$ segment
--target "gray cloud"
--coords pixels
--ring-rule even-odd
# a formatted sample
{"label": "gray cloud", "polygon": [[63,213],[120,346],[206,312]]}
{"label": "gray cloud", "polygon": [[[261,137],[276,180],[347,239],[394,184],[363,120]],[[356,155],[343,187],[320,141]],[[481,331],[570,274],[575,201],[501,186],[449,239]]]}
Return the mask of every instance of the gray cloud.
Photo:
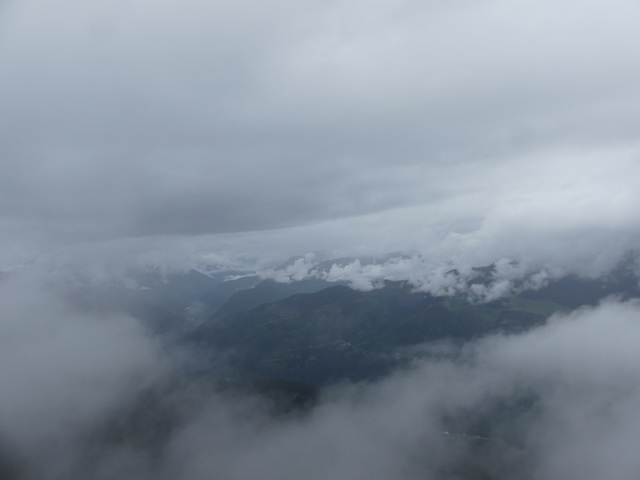
{"label": "gray cloud", "polygon": [[0,287],[2,310],[0,325],[0,388],[3,393],[0,402],[0,437],[3,447],[0,452],[0,474],[4,475],[12,455],[26,460],[38,478],[52,478],[65,473],[77,459],[73,451],[81,440],[81,433],[120,406],[124,400],[132,398],[141,386],[150,384],[163,373],[163,363],[158,346],[149,338],[133,318],[103,316],[76,312],[51,292],[47,292],[33,277],[20,276],[5,280]]}
{"label": "gray cloud", "polygon": [[[568,272],[595,277],[614,266],[624,252],[638,248],[640,67],[637,58],[639,5],[632,0],[504,2],[500,0],[440,2],[272,2],[98,2],[28,0],[0,4],[0,266],[36,276],[51,271],[60,290],[72,270],[95,284],[122,275],[131,264],[249,270],[284,281],[306,277],[322,259],[403,252],[377,264],[355,261],[335,266],[322,274],[367,289],[385,279],[408,280],[423,290],[443,295],[464,287],[448,271],[496,262],[500,278],[477,296],[498,297],[531,273],[538,284]],[[434,478],[469,458],[469,440],[460,435],[488,416],[494,420],[492,435],[507,442],[494,466],[508,478],[636,479],[639,468],[633,446],[638,444],[638,304],[613,302],[566,316],[524,335],[488,338],[440,360],[424,361],[377,384],[336,387],[309,416],[273,422],[257,399],[198,398],[168,442],[162,464],[129,444],[85,455],[86,430],[134,398],[140,388],[164,376],[167,360],[134,319],[76,312],[31,276],[0,285],[0,476],[7,451],[33,468],[36,478],[209,478],[213,468],[220,478]],[[284,270],[273,269],[280,260],[311,252]]]}
{"label": "gray cloud", "polygon": [[[151,236],[220,234],[318,225],[309,238],[354,236],[360,244],[381,233],[395,243],[393,228],[403,227],[398,239],[423,231],[422,237],[453,238],[462,233],[468,246],[490,241],[487,237],[507,237],[543,221],[541,240],[524,241],[522,250],[539,248],[549,230],[562,230],[561,237],[592,231],[614,239],[639,220],[630,207],[636,200],[638,70],[632,46],[637,43],[637,3],[621,0],[604,7],[594,2],[525,2],[516,8],[499,1],[463,2],[445,7],[428,2],[334,3],[314,6],[283,1],[267,6],[246,0],[231,6],[194,0],[160,7],[143,2],[85,4],[69,0],[53,8],[39,1],[5,4],[0,58],[4,66],[0,122],[2,134],[1,224],[7,251],[30,244],[35,251],[54,245]],[[288,252],[331,249],[331,244]],[[288,237],[289,246],[297,248],[297,239]]]}
{"label": "gray cloud", "polygon": [[[425,357],[410,368],[373,384],[338,385],[324,392],[319,405],[305,415],[273,418],[260,400],[204,390],[201,397],[197,385],[181,387],[175,394],[164,396],[168,413],[181,404],[179,421],[165,438],[161,456],[133,442],[91,444],[92,430],[130,403],[143,387],[165,377],[168,358],[160,356],[154,342],[141,333],[132,319],[75,312],[50,293],[45,293],[28,278],[16,277],[0,286],[2,301],[2,357],[0,378],[3,394],[0,404],[0,469],[6,467],[10,451],[35,478],[180,478],[191,480],[206,478],[286,478],[442,478],[443,472],[488,471],[501,478],[540,478],[633,479],[639,469],[634,448],[638,439],[637,403],[640,395],[637,345],[640,334],[638,302],[606,302],[599,306],[551,318],[548,324],[518,335],[489,337],[458,349],[425,345]],[[135,432],[145,438],[144,428],[155,428],[152,422]]]}
{"label": "gray cloud", "polygon": [[493,422],[490,435],[498,443],[503,440],[500,457],[491,459],[493,472],[508,478],[633,478],[637,471],[637,457],[629,447],[637,440],[636,404],[640,379],[635,365],[638,335],[637,304],[609,304],[553,320],[549,325],[516,337],[492,337],[465,350],[462,363],[446,360],[418,364],[414,370],[398,374],[376,385],[339,389],[307,418],[265,426],[259,419],[248,420],[246,411],[220,410],[217,404],[175,438],[174,452],[181,465],[180,478],[205,478],[213,470],[228,478],[297,478],[301,473],[311,478],[430,478],[469,460],[469,445],[450,440],[445,432],[460,434],[455,428],[469,428],[489,417]]}

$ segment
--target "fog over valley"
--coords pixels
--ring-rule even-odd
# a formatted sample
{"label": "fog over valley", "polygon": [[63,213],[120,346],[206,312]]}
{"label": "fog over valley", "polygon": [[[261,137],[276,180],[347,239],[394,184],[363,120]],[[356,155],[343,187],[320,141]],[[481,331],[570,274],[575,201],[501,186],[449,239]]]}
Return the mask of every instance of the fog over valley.
{"label": "fog over valley", "polygon": [[636,480],[640,475],[636,446],[640,440],[640,121],[639,4],[636,0],[588,1],[395,1],[290,2],[149,1],[7,0],[0,7],[0,480],[219,479],[427,479]]}
{"label": "fog over valley", "polygon": [[150,336],[136,320],[126,315],[87,313],[69,308],[49,293],[17,279],[2,285],[3,318],[0,381],[2,438],[0,472],[4,478],[297,478],[390,478],[634,478],[639,466],[634,447],[639,425],[635,409],[640,396],[637,345],[640,340],[639,302],[611,300],[569,313],[556,313],[545,323],[519,333],[495,333],[465,343],[441,341],[423,346],[410,362],[375,381],[331,383],[312,393],[303,384],[273,385],[252,386],[225,373],[191,371],[194,359],[178,346],[169,352],[158,335]]}

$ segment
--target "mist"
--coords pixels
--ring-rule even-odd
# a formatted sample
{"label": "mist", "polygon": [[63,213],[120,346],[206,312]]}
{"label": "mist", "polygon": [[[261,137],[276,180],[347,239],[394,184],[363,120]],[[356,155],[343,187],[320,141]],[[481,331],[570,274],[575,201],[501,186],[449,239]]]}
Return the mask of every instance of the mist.
{"label": "mist", "polygon": [[73,301],[78,290],[141,292],[134,273],[169,274],[191,272],[234,279],[250,275],[287,284],[311,278],[369,292],[391,281],[408,283],[416,292],[491,302],[568,277],[605,281],[622,268],[636,283],[639,276],[640,200],[640,69],[638,61],[640,6],[636,0],[589,1],[559,0],[423,2],[414,0],[325,2],[184,1],[0,1],[0,368],[0,479],[241,479],[440,478],[595,479],[637,479],[639,432],[639,303],[618,297],[548,319],[546,324],[518,334],[489,336],[464,344],[418,345],[413,363],[375,381],[324,386],[314,406],[282,414],[266,396],[229,384],[223,353],[210,379],[191,371],[196,353],[163,337],[117,302],[127,295],[100,298],[99,306]]}
{"label": "mist", "polygon": [[0,431],[3,478],[134,479],[287,478],[466,478],[469,474],[522,479],[633,479],[640,468],[635,450],[640,424],[635,410],[640,399],[639,343],[640,339],[640,304],[636,301],[621,302],[612,298],[597,306],[551,317],[545,325],[517,335],[493,335],[461,346],[423,345],[421,359],[376,382],[341,383],[323,388],[314,407],[283,414],[275,412],[269,400],[251,392],[221,389],[202,377],[182,374],[186,352],[170,352],[134,318],[78,311],[32,277],[16,276],[0,285],[2,321]]}

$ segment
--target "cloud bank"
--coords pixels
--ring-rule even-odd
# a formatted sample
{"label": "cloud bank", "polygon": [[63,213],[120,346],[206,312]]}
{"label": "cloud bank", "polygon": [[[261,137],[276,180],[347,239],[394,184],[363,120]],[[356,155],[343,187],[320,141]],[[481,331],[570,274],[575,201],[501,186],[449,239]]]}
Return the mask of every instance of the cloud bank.
{"label": "cloud bank", "polygon": [[[612,302],[553,320],[546,326],[515,337],[493,337],[446,356],[441,353],[377,384],[335,388],[307,415],[273,419],[259,399],[231,400],[219,391],[176,398],[177,404],[189,403],[157,452],[117,438],[98,447],[86,439],[179,365],[132,318],[75,311],[58,297],[69,281],[100,283],[123,277],[131,266],[154,266],[163,270],[250,271],[285,282],[315,275],[369,289],[384,279],[407,280],[422,290],[444,295],[461,290],[475,267],[495,263],[495,281],[472,292],[486,300],[500,296],[526,279],[534,287],[568,272],[592,278],[607,272],[629,251],[637,251],[640,232],[640,139],[637,116],[640,105],[640,67],[637,61],[639,4],[635,1],[454,1],[446,5],[414,0],[367,2],[356,0],[324,3],[186,0],[181,2],[28,0],[0,4],[0,269],[22,272],[0,286],[0,476],[11,478],[181,479],[222,478],[440,478],[485,469],[500,478],[565,479],[635,479],[640,469],[633,448],[638,441],[638,304]],[[342,257],[351,259],[319,270],[323,260]],[[293,255],[307,255],[281,269],[275,267]]]}
{"label": "cloud bank", "polygon": [[[621,303],[613,300],[549,320],[548,324],[515,336],[492,336],[457,349],[440,346],[425,346],[423,358],[407,369],[372,384],[340,385],[325,390],[316,406],[309,411],[274,417],[263,399],[202,387],[200,378],[193,378],[157,398],[159,408],[150,403],[131,418],[125,416],[146,389],[165,382],[172,362],[132,319],[75,312],[51,295],[20,279],[2,283],[2,352],[0,418],[1,468],[13,478],[123,478],[138,479],[271,478],[464,478],[482,473],[498,478],[565,479],[634,479],[640,467],[635,450],[640,429],[636,409],[640,396],[637,344],[640,339],[640,305],[635,301]],[[106,420],[124,415],[135,427],[122,437],[105,427]],[[135,420],[158,408],[151,422]],[[164,429],[162,419],[174,418]]]}
{"label": "cloud bank", "polygon": [[268,6],[249,0],[233,5],[195,0],[158,6],[147,1],[86,3],[66,0],[53,7],[39,0],[3,3],[0,55],[4,73],[0,97],[1,161],[0,196],[1,266],[7,267],[84,248],[157,250],[168,263],[188,250],[276,261],[307,252],[324,252],[327,256],[384,254],[395,251],[420,251],[433,260],[464,256],[469,265],[486,264],[503,257],[580,263],[635,246],[640,227],[637,189],[639,140],[636,115],[640,98],[640,73],[632,46],[638,44],[638,2],[619,0],[602,7],[598,2],[526,1],[514,6],[500,0],[456,2],[448,6],[412,1],[366,3],[356,0],[315,5],[278,0]]}

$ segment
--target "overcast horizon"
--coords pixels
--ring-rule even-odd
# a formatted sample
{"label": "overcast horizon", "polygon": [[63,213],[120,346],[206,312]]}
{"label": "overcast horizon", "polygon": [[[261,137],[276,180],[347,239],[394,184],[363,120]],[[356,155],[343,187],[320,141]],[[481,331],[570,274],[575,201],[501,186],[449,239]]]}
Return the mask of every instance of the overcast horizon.
{"label": "overcast horizon", "polygon": [[565,1],[483,2],[347,1],[315,5],[281,0],[267,4],[245,0],[232,4],[188,0],[184,2],[98,2],[22,0],[0,5],[0,126],[3,135],[0,144],[0,267],[5,269],[36,261],[82,256],[174,263],[212,258],[232,264],[237,257],[266,263],[312,252],[325,258],[416,251],[433,262],[491,263],[504,257],[539,265],[551,264],[599,271],[639,244],[640,65],[637,61],[639,5],[637,1],[589,2]]}

